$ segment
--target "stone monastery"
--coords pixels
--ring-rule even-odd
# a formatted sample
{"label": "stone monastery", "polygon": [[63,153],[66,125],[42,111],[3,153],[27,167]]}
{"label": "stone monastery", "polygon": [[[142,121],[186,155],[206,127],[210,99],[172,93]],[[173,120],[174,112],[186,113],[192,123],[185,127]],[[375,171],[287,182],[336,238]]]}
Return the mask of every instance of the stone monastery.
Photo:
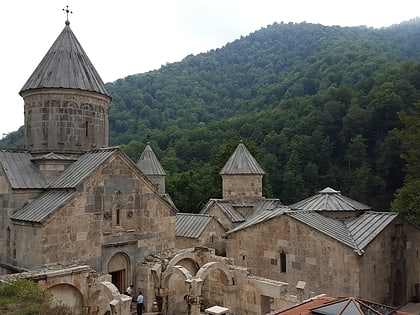
{"label": "stone monastery", "polygon": [[145,300],[144,307],[146,314],[199,314],[217,306],[231,314],[251,315],[266,314],[321,294],[337,297],[351,296],[396,306],[420,299],[420,229],[394,213],[374,211],[368,206],[344,196],[333,188],[325,188],[316,195],[286,207],[277,199],[267,199],[262,196],[262,179],[265,172],[241,142],[221,171],[223,199],[211,199],[198,215],[179,212],[165,191],[165,172],[148,143],[136,164],[118,148],[108,146],[108,108],[111,98],[98,74],[66,21],[65,27],[20,91],[24,102],[25,150],[0,150],[0,269],[3,282],[20,276],[36,281],[52,294],[54,303],[66,305],[76,314],[131,314],[131,298],[123,293],[133,283],[135,294],[142,290]]}

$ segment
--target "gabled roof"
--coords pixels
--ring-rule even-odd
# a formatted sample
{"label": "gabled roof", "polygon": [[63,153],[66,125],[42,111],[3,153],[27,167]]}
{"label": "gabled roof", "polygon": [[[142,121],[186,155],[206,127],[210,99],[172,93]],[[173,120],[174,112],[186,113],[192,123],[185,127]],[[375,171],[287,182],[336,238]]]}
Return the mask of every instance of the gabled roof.
{"label": "gabled roof", "polygon": [[359,202],[345,196],[341,195],[340,191],[337,191],[329,187],[327,187],[315,195],[293,204],[288,207],[294,210],[303,210],[326,211],[363,211],[370,210],[372,207]]}
{"label": "gabled roof", "polygon": [[253,216],[262,211],[267,210],[273,210],[275,209],[283,206],[280,200],[281,199],[269,198],[262,198],[256,202],[247,218]]}
{"label": "gabled roof", "polygon": [[72,164],[61,174],[46,187],[50,188],[63,189],[74,188],[81,182],[86,178],[98,167],[111,156],[120,149],[116,147],[111,148],[105,148],[96,150],[92,150],[85,153],[74,163]]}
{"label": "gabled roof", "polygon": [[227,232],[227,234],[230,234],[261,223],[282,215],[289,209],[285,207],[281,207],[271,210],[263,210],[249,218],[244,222],[237,226]]}
{"label": "gabled roof", "polygon": [[269,220],[282,215],[286,215],[299,221],[349,247],[353,249],[356,254],[363,255],[365,247],[390,224],[398,215],[394,213],[386,212],[366,212],[358,217],[345,220],[345,221],[324,216],[315,211],[293,211],[286,207],[270,210],[265,210],[249,218],[243,223],[228,231],[227,235]]}
{"label": "gabled roof", "polygon": [[16,151],[0,150],[0,163],[2,166],[9,182],[12,188],[17,189],[37,189],[45,187],[45,182],[41,174],[37,168],[31,163],[32,156],[30,153],[23,151]]}
{"label": "gabled roof", "polygon": [[75,195],[75,191],[48,191],[38,196],[35,200],[13,214],[11,217],[12,220],[26,221],[27,222],[41,223],[46,220],[49,216],[62,206],[68,201]]}
{"label": "gabled roof", "polygon": [[200,214],[207,214],[208,212],[213,206],[217,206],[230,220],[230,221],[234,223],[241,222],[245,221],[244,217],[234,208],[231,201],[222,199],[210,199],[209,201],[200,212]]}
{"label": "gabled roof", "polygon": [[178,237],[199,238],[200,236],[211,221],[214,220],[210,215],[199,214],[185,213],[176,213],[176,228],[175,235]]}
{"label": "gabled roof", "polygon": [[263,175],[264,171],[263,170],[255,159],[248,150],[245,145],[241,142],[237,147],[233,154],[230,157],[222,169],[219,174],[222,175],[228,175],[249,174],[254,174]]}
{"label": "gabled roof", "polygon": [[111,97],[107,91],[102,80],[69,26],[67,21],[65,27],[35,70],[21,89],[20,94],[29,90],[45,88],[54,88],[77,89],[99,93]]}
{"label": "gabled roof", "polygon": [[146,175],[158,175],[165,176],[166,174],[164,170],[152,149],[149,143],[148,143],[145,148],[140,157],[137,163],[138,168]]}
{"label": "gabled roof", "polygon": [[347,219],[345,223],[357,245],[360,249],[364,249],[373,239],[395,219],[399,215],[391,212],[380,212],[368,211],[358,217]]}

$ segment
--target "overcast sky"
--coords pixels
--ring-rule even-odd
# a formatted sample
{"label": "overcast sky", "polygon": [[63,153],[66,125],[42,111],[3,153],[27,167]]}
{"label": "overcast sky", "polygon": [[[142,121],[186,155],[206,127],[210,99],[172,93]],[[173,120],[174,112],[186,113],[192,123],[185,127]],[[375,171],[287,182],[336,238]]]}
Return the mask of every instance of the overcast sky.
{"label": "overcast sky", "polygon": [[157,69],[162,65],[178,61],[191,54],[196,54],[220,47],[250,33],[277,22],[306,22],[327,25],[354,26],[364,25],[376,28],[390,26],[420,16],[420,0],[262,0],[121,0],[117,1],[105,0],[15,0],[0,2],[0,25],[1,39],[0,78],[2,97],[0,108],[0,135],[14,131],[24,124],[23,99],[17,94],[65,26],[66,15],[63,9],[68,5],[73,14],[69,14],[70,26],[104,82],[111,82],[129,75]]}

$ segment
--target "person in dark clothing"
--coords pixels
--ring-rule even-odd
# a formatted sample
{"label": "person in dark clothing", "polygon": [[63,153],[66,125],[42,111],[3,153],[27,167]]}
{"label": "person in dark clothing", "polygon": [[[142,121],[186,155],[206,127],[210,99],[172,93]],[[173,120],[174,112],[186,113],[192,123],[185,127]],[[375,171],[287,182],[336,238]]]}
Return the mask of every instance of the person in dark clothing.
{"label": "person in dark clothing", "polygon": [[137,303],[137,315],[142,315],[143,306],[144,298],[141,291],[140,291],[138,296],[137,297],[136,301]]}

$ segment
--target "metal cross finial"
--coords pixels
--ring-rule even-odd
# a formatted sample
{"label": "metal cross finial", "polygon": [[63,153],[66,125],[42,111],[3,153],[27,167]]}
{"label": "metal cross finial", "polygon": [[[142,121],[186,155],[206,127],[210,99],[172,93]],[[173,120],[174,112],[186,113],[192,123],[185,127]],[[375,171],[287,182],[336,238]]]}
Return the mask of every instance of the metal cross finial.
{"label": "metal cross finial", "polygon": [[63,11],[65,11],[67,16],[66,25],[70,24],[69,23],[69,19],[68,21],[69,12],[71,15],[73,12],[68,9],[68,4],[65,9],[63,7]]}

